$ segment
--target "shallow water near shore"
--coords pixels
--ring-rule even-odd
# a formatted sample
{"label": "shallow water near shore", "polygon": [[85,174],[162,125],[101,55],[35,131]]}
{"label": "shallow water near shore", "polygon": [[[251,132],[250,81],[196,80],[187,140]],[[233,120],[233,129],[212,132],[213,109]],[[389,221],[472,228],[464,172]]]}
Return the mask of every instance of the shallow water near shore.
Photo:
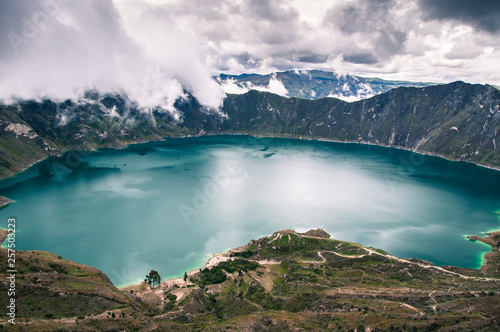
{"label": "shallow water near shore", "polygon": [[15,217],[18,233],[16,239],[16,249],[50,251],[69,259],[101,269],[118,286],[139,282],[152,269],[158,270],[163,278],[180,277],[184,272],[201,266],[211,253],[221,252],[284,228],[306,231],[311,228],[323,228],[335,238],[383,249],[396,256],[426,259],[439,265],[453,265],[478,268],[482,261],[482,256],[489,248],[469,241],[463,236],[499,229],[500,187],[500,172],[468,163],[452,162],[440,158],[412,153],[407,151],[369,145],[240,136],[212,136],[178,139],[132,145],[122,150],[106,149],[89,153],[71,153],[59,158],[51,158],[32,167],[18,176],[0,182],[0,194],[16,201],[0,211],[0,226],[6,227],[8,218]]}

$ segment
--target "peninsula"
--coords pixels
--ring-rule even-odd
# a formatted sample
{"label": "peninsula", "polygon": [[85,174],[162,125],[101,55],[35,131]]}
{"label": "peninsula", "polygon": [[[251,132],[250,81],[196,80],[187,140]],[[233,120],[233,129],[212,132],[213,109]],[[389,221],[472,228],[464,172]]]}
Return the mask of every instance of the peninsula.
{"label": "peninsula", "polygon": [[0,197],[0,208],[1,208],[14,202],[14,201],[11,200],[5,197],[1,196]]}

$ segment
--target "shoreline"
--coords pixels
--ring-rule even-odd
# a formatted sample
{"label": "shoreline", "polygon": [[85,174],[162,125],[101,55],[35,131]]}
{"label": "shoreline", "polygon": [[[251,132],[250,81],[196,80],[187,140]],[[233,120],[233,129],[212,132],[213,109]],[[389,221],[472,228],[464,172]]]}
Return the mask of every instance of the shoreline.
{"label": "shoreline", "polygon": [[[87,150],[73,150],[69,149],[59,154],[51,155],[34,162],[27,166],[22,170],[9,177],[0,179],[0,181],[17,177],[28,169],[36,164],[44,161],[51,157],[59,157],[70,151],[86,151],[93,152],[102,149],[112,149],[119,150],[124,149],[132,145],[141,144],[145,144],[155,142],[163,142],[169,139],[175,139],[198,138],[220,136],[246,136],[255,138],[282,139],[286,139],[302,141],[323,142],[328,142],[346,144],[355,144],[373,146],[407,151],[425,156],[437,157],[452,162],[462,162],[482,167],[496,171],[500,171],[500,167],[484,165],[471,161],[455,159],[449,159],[444,156],[435,153],[418,151],[403,147],[399,147],[361,141],[341,141],[327,138],[317,137],[307,137],[291,135],[292,136],[282,135],[258,135],[245,132],[210,132],[206,133],[178,135],[169,135],[157,140],[131,142],[119,147],[110,147],[104,146]],[[220,262],[217,258],[224,257],[230,252],[238,248],[234,248],[225,253],[212,254],[203,265],[201,269],[212,267],[216,263]],[[472,241],[478,241],[487,244],[494,250],[496,248],[490,243],[484,241],[489,237],[479,237],[475,235],[465,236]],[[5,197],[0,196],[0,209],[15,202]],[[0,245],[2,245],[7,236],[7,231],[0,228]],[[134,284],[130,284],[116,288],[121,289],[130,287],[143,285],[144,281]],[[184,280],[180,277],[178,278],[172,278],[163,280],[162,282]],[[479,268],[473,270],[479,270],[487,262],[484,258]],[[188,276],[199,270],[199,269],[194,269],[187,272]],[[483,233],[485,234],[500,233],[500,230],[493,232]],[[483,257],[490,253],[490,252],[483,254]],[[469,237],[475,237],[473,240]],[[3,198],[5,203],[2,202]]]}
{"label": "shoreline", "polygon": [[481,242],[488,245],[494,250],[500,251],[500,230],[496,231],[484,233],[487,236],[483,237],[482,237],[475,235],[467,235],[466,238],[473,242],[476,241]]}
{"label": "shoreline", "polygon": [[[217,265],[222,262],[226,261],[232,258],[230,255],[235,252],[242,251],[248,246],[246,245],[245,245],[227,250],[225,253],[215,253],[209,254],[210,256],[201,267],[192,269],[185,272],[189,278],[190,277],[201,270],[207,268],[209,269]],[[183,276],[161,280],[159,287],[162,286],[168,287],[174,286],[184,286],[195,285],[188,280],[184,282]],[[128,291],[132,289],[144,287],[145,283],[142,279],[142,281],[122,286],[117,288],[122,291]]]}
{"label": "shoreline", "polygon": [[[189,278],[200,270],[218,265],[218,263],[232,259],[236,259],[239,257],[231,256],[232,253],[244,251],[253,240],[252,238],[247,244],[234,248],[230,249],[223,253],[218,253],[212,254],[200,268],[196,268],[186,272]],[[483,237],[472,235],[466,236],[469,240],[481,242],[489,246],[491,251],[485,254],[486,255],[492,254],[496,251],[500,252],[500,229],[499,231],[486,233],[489,236]],[[152,290],[173,287],[193,287],[196,285],[188,280],[185,282],[182,276],[177,278],[171,278],[162,280],[159,286],[156,287]],[[147,284],[143,281],[137,283],[133,283],[125,286],[117,287],[120,291],[139,290]],[[445,270],[453,274],[453,272],[443,268],[442,266],[449,267],[456,267],[452,265],[444,265],[440,266],[430,263],[431,266],[437,269]],[[484,258],[479,268],[469,268],[469,269],[478,271],[487,265],[487,260]],[[262,264],[279,264],[279,261],[267,261],[258,263]],[[389,254],[386,254],[391,257],[394,257],[399,260],[407,260],[412,258],[403,258]],[[344,241],[339,239],[326,238],[331,240]],[[361,246],[370,251],[370,247]],[[283,230],[274,233],[289,231],[291,230]],[[498,238],[495,242],[495,235]],[[303,235],[307,233],[297,233]],[[310,235],[307,237],[315,237]],[[296,233],[296,231],[291,231],[292,232]]]}
{"label": "shoreline", "polygon": [[[239,258],[231,254],[243,251],[255,240],[251,239],[247,244],[230,249],[223,253],[216,253],[210,254],[210,256],[201,267],[192,269],[186,272],[188,278],[199,272],[201,270],[206,268],[210,269],[222,262]],[[480,237],[476,235],[470,235],[464,236],[472,242],[478,241],[487,245],[491,248],[491,251],[485,254],[480,267],[478,268],[468,268],[475,271],[483,270],[487,265],[488,261],[488,257],[496,252],[500,253],[500,230],[493,232],[488,232],[486,237]],[[188,279],[185,281],[183,276],[162,280],[158,286],[151,290],[171,288],[194,287],[197,286]],[[123,292],[136,291],[140,291],[147,285],[143,280],[137,283],[133,283],[122,286],[117,286],[113,284],[117,289]],[[2,246],[8,236],[8,231],[0,227],[0,247],[5,250]],[[268,260],[264,261],[258,261],[259,264],[268,265],[280,264],[278,261]],[[399,260],[409,260],[406,258],[402,258],[388,254],[387,255]],[[444,269],[440,266],[432,264],[428,265],[439,269]],[[297,233],[309,237],[316,237],[305,233]],[[369,247],[361,246],[369,251],[373,251]],[[446,267],[456,267],[452,265],[442,265]],[[326,239],[342,241],[337,239],[328,238]],[[96,268],[89,264],[89,267]],[[445,270],[449,272],[454,273],[447,269]],[[286,232],[291,230],[282,230]]]}
{"label": "shoreline", "polygon": [[406,151],[422,155],[440,158],[452,162],[461,162],[466,163],[496,171],[500,171],[500,166],[486,165],[478,163],[473,161],[461,159],[450,159],[443,155],[436,153],[423,151],[400,146],[394,146],[383,144],[364,141],[342,141],[329,138],[306,136],[297,136],[293,135],[289,136],[281,135],[257,135],[245,132],[230,132],[232,133],[225,132],[217,133],[192,134],[181,136],[172,135],[167,137],[163,140],[170,138],[191,138],[217,136],[249,136],[255,138],[267,138],[271,139],[275,138],[280,139],[287,139],[303,141],[307,141],[328,142],[344,144],[353,144],[373,146]]}
{"label": "shoreline", "polygon": [[262,134],[254,134],[247,132],[203,132],[202,134],[198,133],[179,135],[172,135],[168,134],[156,140],[136,141],[126,143],[118,147],[114,146],[102,146],[86,150],[67,149],[60,153],[47,156],[38,160],[32,162],[24,167],[19,171],[10,176],[0,177],[0,182],[7,179],[11,179],[16,177],[31,167],[52,157],[60,157],[69,151],[95,152],[101,149],[111,149],[120,150],[136,144],[146,144],[152,142],[162,142],[172,138],[173,139],[180,139],[219,136],[247,136],[255,138],[286,139],[305,141],[329,142],[345,144],[356,144],[381,147],[406,151],[422,155],[440,158],[452,162],[461,162],[470,164],[492,170],[500,171],[500,166],[487,165],[468,160],[460,159],[451,159],[441,154],[430,152],[399,146],[393,146],[384,144],[365,141],[353,141],[347,140],[343,141],[324,137],[304,136],[296,135],[292,134],[288,135]]}
{"label": "shoreline", "polygon": [[483,233],[487,236],[482,237],[475,235],[470,235],[464,236],[472,242],[479,242],[490,247],[490,251],[482,254],[481,259],[481,266],[477,269],[482,270],[486,266],[488,262],[495,253],[500,253],[500,230],[491,232],[487,232]]}

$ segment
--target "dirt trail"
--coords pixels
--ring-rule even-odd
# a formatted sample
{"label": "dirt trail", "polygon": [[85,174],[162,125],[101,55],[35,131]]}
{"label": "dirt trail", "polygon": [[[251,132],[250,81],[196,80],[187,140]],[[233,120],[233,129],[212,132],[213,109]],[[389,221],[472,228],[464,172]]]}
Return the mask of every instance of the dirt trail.
{"label": "dirt trail", "polygon": [[425,314],[417,308],[411,305],[405,303],[401,303],[401,306],[406,307],[417,312],[422,316]]}
{"label": "dirt trail", "polygon": [[[341,257],[353,259],[360,258],[364,257],[368,255],[377,255],[400,262],[415,265],[427,269],[433,269],[437,270],[446,274],[452,275],[468,280],[476,280],[487,281],[500,282],[500,279],[484,277],[476,277],[463,275],[456,272],[450,271],[438,266],[431,265],[422,263],[414,262],[404,259],[388,254],[384,254],[368,248],[362,247],[367,253],[362,255],[353,256],[349,255],[343,255],[336,252],[330,251],[318,251],[318,256],[322,257],[322,261],[302,261],[306,263],[321,264],[327,262],[323,255],[320,254],[326,252],[334,254]],[[300,235],[304,237],[316,238],[316,237]]]}
{"label": "dirt trail", "polygon": [[331,253],[341,257],[348,258],[361,258],[367,256],[367,254],[359,255],[346,255],[340,254],[336,252],[332,251],[318,251],[318,256],[323,260],[319,261],[302,261],[302,263],[311,264],[322,264],[326,262],[326,258],[321,254],[323,253]]}
{"label": "dirt trail", "polygon": [[404,259],[388,254],[384,254],[380,253],[368,248],[362,248],[366,250],[371,256],[372,254],[381,256],[404,263],[416,265],[423,268],[439,270],[441,272],[452,275],[457,276],[464,279],[470,280],[493,281],[500,282],[500,279],[484,277],[479,277],[467,276],[460,274],[456,272],[450,271],[438,266],[431,265],[422,263],[414,262]]}
{"label": "dirt trail", "polygon": [[436,305],[432,306],[433,312],[434,310],[435,315],[437,315],[437,309],[438,303],[436,299],[431,295],[437,291],[433,291],[429,293],[429,297],[435,304]]}

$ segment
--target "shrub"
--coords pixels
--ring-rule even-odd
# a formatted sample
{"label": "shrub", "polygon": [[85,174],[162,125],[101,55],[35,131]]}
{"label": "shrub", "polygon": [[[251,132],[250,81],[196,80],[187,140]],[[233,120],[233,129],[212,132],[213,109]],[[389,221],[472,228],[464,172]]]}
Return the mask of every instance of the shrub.
{"label": "shrub", "polygon": [[248,272],[248,270],[254,270],[259,266],[258,263],[246,260],[240,259],[234,259],[236,260],[222,262],[217,265],[221,268],[225,270],[229,273],[233,273],[236,271],[241,271]]}
{"label": "shrub", "polygon": [[219,266],[214,266],[214,267],[210,269],[210,270],[206,268],[202,270],[201,269],[200,278],[200,283],[201,285],[205,285],[216,284],[224,282],[226,280],[226,276],[222,270]]}

